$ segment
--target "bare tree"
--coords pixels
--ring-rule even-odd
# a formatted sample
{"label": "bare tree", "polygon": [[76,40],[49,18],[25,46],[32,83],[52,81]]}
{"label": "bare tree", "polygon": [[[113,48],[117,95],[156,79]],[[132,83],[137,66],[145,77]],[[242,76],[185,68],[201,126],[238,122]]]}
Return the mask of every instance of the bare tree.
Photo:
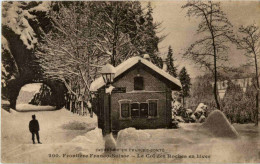
{"label": "bare tree", "polygon": [[228,60],[227,52],[228,48],[227,44],[233,36],[232,26],[225,14],[222,10],[219,2],[204,1],[190,1],[185,5],[181,8],[188,8],[187,15],[189,17],[195,17],[201,21],[198,26],[197,33],[200,38],[191,45],[187,50],[184,55],[185,58],[191,59],[201,66],[211,71],[214,76],[214,95],[217,109],[220,109],[220,106],[218,98],[217,82],[218,80],[218,68],[224,67],[225,62]]}
{"label": "bare tree", "polygon": [[43,42],[39,43],[37,54],[44,73],[47,78],[57,79],[62,81],[66,86],[70,92],[78,98],[82,95],[89,95],[89,87],[92,81],[96,78],[99,73],[100,68],[105,63],[110,62],[115,66],[130,57],[138,54],[144,45],[138,46],[138,41],[143,34],[145,24],[146,20],[140,2],[81,2],[54,2],[54,5],[57,5],[57,10],[51,10],[49,14],[52,21],[54,29],[47,34],[43,32]]}
{"label": "bare tree", "polygon": [[236,39],[235,38],[235,42],[238,48],[245,51],[244,55],[248,57],[249,59],[249,64],[253,64],[255,68],[255,78],[256,84],[255,82],[254,86],[257,92],[256,95],[256,102],[255,121],[255,125],[258,126],[258,122],[259,104],[259,73],[259,69],[258,67],[260,55],[259,49],[260,45],[259,41],[260,39],[260,34],[259,27],[257,27],[254,23],[253,25],[245,26],[241,26],[239,29],[240,36]]}
{"label": "bare tree", "polygon": [[102,55],[96,46],[94,45],[93,40],[97,35],[98,33],[94,25],[94,21],[99,18],[99,14],[95,14],[96,6],[91,3],[78,2],[65,4],[61,2],[58,2],[59,13],[51,10],[49,14],[53,23],[53,30],[46,34],[43,31],[43,42],[39,44],[37,54],[40,63],[44,71],[44,75],[48,78],[59,80],[63,82],[71,94],[74,94],[78,99],[80,95],[90,95],[89,90],[91,82],[96,78],[99,69],[109,58],[105,56],[100,56]]}

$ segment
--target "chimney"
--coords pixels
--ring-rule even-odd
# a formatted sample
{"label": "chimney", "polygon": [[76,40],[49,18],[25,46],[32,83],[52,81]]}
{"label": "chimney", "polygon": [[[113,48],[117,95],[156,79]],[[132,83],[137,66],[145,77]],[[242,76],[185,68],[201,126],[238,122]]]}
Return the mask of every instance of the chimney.
{"label": "chimney", "polygon": [[150,61],[150,57],[149,54],[144,54],[143,57],[145,59],[149,61]]}
{"label": "chimney", "polygon": [[162,68],[166,73],[167,71],[167,66],[166,59],[163,59],[163,68]]}

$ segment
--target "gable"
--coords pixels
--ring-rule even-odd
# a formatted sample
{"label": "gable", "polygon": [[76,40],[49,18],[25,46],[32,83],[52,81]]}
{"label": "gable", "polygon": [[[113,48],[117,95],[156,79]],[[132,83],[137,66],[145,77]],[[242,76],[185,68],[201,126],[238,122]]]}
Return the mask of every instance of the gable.
{"label": "gable", "polygon": [[[114,82],[118,80],[128,72],[136,68],[136,66],[141,66],[141,67],[149,72],[157,78],[158,78],[163,82],[167,84],[172,90],[181,90],[181,85],[180,81],[158,67],[149,61],[140,57],[137,56],[135,57],[130,58],[116,67],[115,68],[116,70]],[[104,86],[105,84],[102,77],[100,77],[93,82],[92,83],[90,87],[90,91],[96,91],[100,88]]]}
{"label": "gable", "polygon": [[[137,77],[143,77],[145,90],[154,90],[150,88],[154,88],[156,90],[161,89],[159,90],[164,89],[165,85],[173,90],[180,90],[181,88],[177,85],[175,83],[173,84],[172,82],[165,78],[161,75],[154,71],[150,68],[143,64],[144,63],[139,62],[126,71],[121,74],[114,79],[114,82],[116,85],[119,81],[120,84],[122,79],[126,85],[126,87],[130,86],[134,87],[134,78]],[[148,85],[152,87],[147,88]]]}

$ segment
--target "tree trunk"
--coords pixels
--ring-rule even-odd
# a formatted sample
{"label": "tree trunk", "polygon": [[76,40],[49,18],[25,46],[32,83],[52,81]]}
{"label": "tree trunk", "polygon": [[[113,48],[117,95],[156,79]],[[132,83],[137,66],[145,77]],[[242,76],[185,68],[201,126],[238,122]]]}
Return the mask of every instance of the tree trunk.
{"label": "tree trunk", "polygon": [[84,114],[84,110],[83,101],[81,101],[81,113],[82,117]]}
{"label": "tree trunk", "polygon": [[256,108],[255,121],[255,126],[258,126],[258,122],[259,108],[259,91],[257,91],[256,98]]}
{"label": "tree trunk", "polygon": [[118,33],[118,5],[116,1],[115,6],[116,4],[115,9],[115,13],[116,11],[114,19],[115,23],[114,21],[113,37],[113,43],[112,48],[113,46],[112,51],[111,63],[115,68],[116,64],[115,58],[117,54],[115,53],[117,53],[116,50],[117,45]]}
{"label": "tree trunk", "polygon": [[215,75],[214,88],[214,96],[216,104],[218,110],[220,110],[220,105],[218,100],[218,96],[217,83],[217,77],[216,73],[217,75],[216,66],[215,69],[215,73],[214,77]]}
{"label": "tree trunk", "polygon": [[71,113],[72,111],[72,100],[70,98],[70,102],[69,107]]}
{"label": "tree trunk", "polygon": [[259,88],[260,90],[259,84],[258,71],[258,67],[256,53],[254,50],[255,65],[255,70],[256,70],[255,74],[256,72],[255,76],[257,84],[256,90],[257,88],[256,101],[256,106],[255,121],[255,126],[258,126],[258,120],[259,106]]}
{"label": "tree trunk", "polygon": [[217,83],[217,54],[215,44],[214,35],[212,31],[211,31],[213,43],[212,44],[214,52],[214,94],[216,105],[218,110],[220,110],[220,105],[218,100],[218,96]]}
{"label": "tree trunk", "polygon": [[185,99],[184,94],[182,95],[183,101],[183,109],[185,106]]}

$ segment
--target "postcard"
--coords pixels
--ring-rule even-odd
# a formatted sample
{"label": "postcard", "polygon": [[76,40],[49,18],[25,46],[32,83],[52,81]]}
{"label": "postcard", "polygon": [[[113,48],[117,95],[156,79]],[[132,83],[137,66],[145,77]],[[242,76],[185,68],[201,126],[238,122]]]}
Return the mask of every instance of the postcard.
{"label": "postcard", "polygon": [[260,96],[260,1],[173,1],[164,1],[2,1],[1,74],[1,163],[260,163],[259,112]]}

